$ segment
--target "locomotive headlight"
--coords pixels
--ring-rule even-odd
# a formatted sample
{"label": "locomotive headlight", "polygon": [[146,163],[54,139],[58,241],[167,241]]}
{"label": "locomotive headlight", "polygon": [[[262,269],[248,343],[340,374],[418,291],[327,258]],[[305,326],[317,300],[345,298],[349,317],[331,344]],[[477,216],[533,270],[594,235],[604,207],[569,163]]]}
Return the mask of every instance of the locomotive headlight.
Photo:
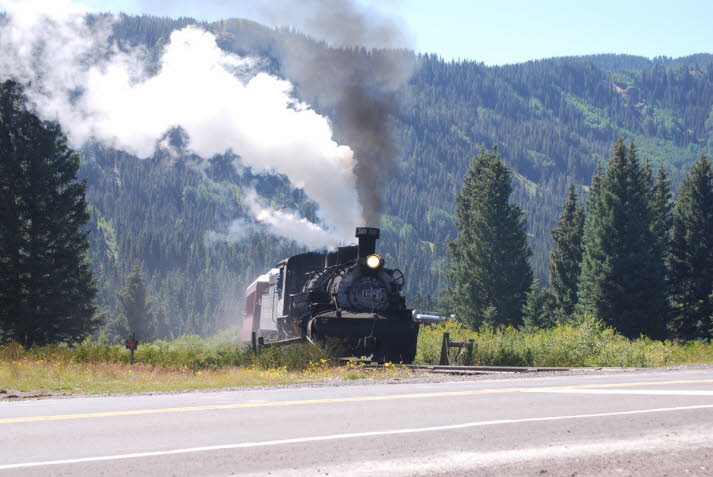
{"label": "locomotive headlight", "polygon": [[380,256],[376,254],[371,254],[373,255],[368,255],[366,258],[366,265],[370,268],[374,269],[379,268],[382,264],[382,260]]}

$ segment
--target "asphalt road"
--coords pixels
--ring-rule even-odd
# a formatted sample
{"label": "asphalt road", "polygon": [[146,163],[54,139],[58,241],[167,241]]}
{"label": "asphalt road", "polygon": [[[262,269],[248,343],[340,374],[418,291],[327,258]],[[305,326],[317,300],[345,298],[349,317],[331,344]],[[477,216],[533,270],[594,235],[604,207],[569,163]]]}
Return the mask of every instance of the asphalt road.
{"label": "asphalt road", "polygon": [[590,373],[579,375],[476,380],[447,383],[391,384],[106,397],[39,400],[0,403],[0,476],[51,475],[371,475],[630,475],[713,476],[713,368],[662,372]]}

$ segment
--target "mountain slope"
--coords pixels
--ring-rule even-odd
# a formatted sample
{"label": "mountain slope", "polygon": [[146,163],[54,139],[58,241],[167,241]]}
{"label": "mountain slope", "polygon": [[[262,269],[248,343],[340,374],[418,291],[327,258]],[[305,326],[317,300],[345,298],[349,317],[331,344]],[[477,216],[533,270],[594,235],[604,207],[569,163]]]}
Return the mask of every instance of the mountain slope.
{"label": "mountain slope", "polygon": [[[607,157],[617,136],[636,141],[643,157],[669,168],[675,184],[699,153],[713,151],[713,55],[702,54],[685,58],[652,60],[622,55],[601,55],[573,58],[558,58],[490,68],[475,62],[445,62],[433,55],[414,56],[416,67],[407,87],[397,94],[398,111],[391,124],[400,145],[399,173],[385,191],[386,204],[381,247],[391,262],[404,269],[411,303],[423,307],[447,283],[442,273],[446,263],[446,240],[455,234],[453,223],[454,198],[472,158],[482,147],[496,147],[516,175],[513,197],[527,212],[536,276],[545,282],[550,235],[569,181],[586,187],[597,163]],[[216,157],[206,170],[189,154],[176,159],[163,154],[144,161],[98,146],[87,146],[82,152],[93,212],[92,230],[93,256],[102,289],[102,304],[115,312],[115,294],[133,262],[143,263],[165,335],[189,332],[207,333],[238,321],[242,290],[259,273],[279,259],[300,250],[293,244],[272,237],[248,222],[238,222],[238,233],[225,240],[233,219],[245,217],[240,200],[240,189],[248,184],[256,185],[277,205],[314,217],[314,205],[282,178],[260,175],[232,166],[233,157]],[[242,19],[199,25],[215,33],[222,48],[238,54],[260,56],[271,73],[284,74],[279,60],[281,49],[298,42],[318,51],[328,47],[294,32],[272,30]],[[115,30],[115,38],[132,45],[144,45],[156,59],[172,30],[195,21],[124,16]],[[374,54],[360,49],[339,53],[353,56],[355,61],[374,61]],[[315,108],[328,115],[330,109],[315,102]],[[309,85],[297,83],[297,92],[309,91]],[[412,53],[380,51],[380,55]]]}

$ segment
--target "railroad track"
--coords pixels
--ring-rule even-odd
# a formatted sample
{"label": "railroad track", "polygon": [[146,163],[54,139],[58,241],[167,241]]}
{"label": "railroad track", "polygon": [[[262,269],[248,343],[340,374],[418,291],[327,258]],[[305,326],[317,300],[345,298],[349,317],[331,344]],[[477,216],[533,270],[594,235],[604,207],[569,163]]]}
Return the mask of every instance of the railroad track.
{"label": "railroad track", "polygon": [[[467,366],[445,365],[399,365],[410,369],[442,374],[465,375],[507,374],[505,373],[527,373],[550,372],[559,372],[570,371],[570,368],[558,367],[528,367],[506,366]],[[351,362],[363,363],[364,368],[383,368],[385,364],[371,362],[363,359],[347,358],[341,358],[339,361],[344,364]]]}
{"label": "railroad track", "polygon": [[527,373],[550,372],[556,372],[569,371],[569,368],[549,367],[522,367],[500,366],[464,366],[442,365],[407,365],[408,369],[423,370],[434,373],[464,375],[496,374],[513,373]]}

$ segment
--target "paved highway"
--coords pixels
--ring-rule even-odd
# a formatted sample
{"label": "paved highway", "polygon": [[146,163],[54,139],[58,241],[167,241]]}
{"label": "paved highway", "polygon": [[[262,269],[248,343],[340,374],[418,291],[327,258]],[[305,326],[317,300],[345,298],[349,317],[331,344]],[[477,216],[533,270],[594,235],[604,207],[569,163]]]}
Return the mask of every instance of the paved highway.
{"label": "paved highway", "polygon": [[713,476],[713,369],[652,371],[478,380],[443,383],[389,384],[104,397],[5,402],[0,404],[0,476],[91,475],[492,475],[696,475]]}

